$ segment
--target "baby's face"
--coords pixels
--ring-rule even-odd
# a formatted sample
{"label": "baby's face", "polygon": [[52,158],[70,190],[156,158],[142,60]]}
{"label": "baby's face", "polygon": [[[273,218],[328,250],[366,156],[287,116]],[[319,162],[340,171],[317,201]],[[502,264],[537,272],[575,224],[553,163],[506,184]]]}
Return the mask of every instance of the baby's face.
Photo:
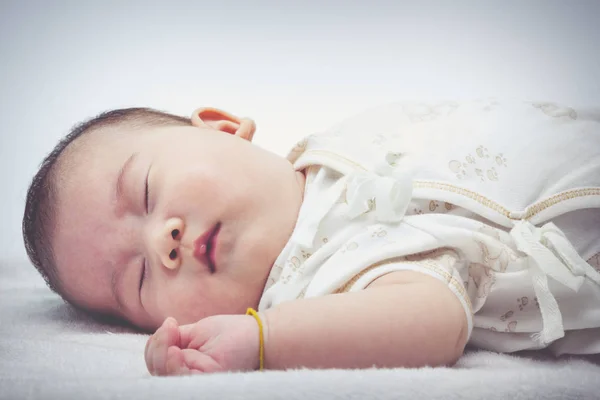
{"label": "baby's face", "polygon": [[83,146],[75,151],[63,172],[58,197],[58,215],[53,244],[59,275],[69,296],[85,307],[120,316],[145,329],[155,329],[167,316],[173,316],[181,323],[191,323],[209,315],[245,312],[247,307],[256,307],[271,267],[292,233],[302,199],[303,181],[300,173],[295,172],[288,161],[253,145],[243,137],[207,128],[173,126],[157,128],[146,128],[131,132],[101,131],[82,138]]}

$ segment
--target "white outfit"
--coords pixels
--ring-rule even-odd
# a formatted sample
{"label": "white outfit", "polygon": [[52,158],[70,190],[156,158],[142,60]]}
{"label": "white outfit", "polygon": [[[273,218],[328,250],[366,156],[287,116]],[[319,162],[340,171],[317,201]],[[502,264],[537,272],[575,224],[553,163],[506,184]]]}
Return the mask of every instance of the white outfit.
{"label": "white outfit", "polygon": [[432,105],[398,104],[365,113],[323,134],[308,137],[294,148],[288,157],[297,170],[307,170],[305,196],[294,233],[273,267],[258,309],[263,310],[289,300],[364,289],[373,280],[389,272],[403,270],[420,271],[444,281],[461,302],[467,316],[471,345],[502,352],[549,347],[556,353],[586,354],[600,351],[600,110],[576,110],[546,103],[522,103],[500,104],[494,100],[463,104],[447,103]]}

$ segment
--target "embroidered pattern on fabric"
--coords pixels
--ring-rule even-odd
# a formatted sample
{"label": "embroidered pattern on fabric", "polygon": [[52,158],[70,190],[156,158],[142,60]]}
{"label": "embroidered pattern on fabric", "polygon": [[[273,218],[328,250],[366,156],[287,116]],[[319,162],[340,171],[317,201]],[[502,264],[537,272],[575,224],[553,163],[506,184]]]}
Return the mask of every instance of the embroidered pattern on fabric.
{"label": "embroidered pattern on fabric", "polygon": [[565,117],[576,121],[578,115],[575,109],[568,107],[561,107],[553,103],[543,102],[545,103],[536,102],[530,103],[533,107],[539,109],[545,114],[554,118],[558,118]]}
{"label": "embroidered pattern on fabric", "polygon": [[454,173],[458,179],[463,179],[471,174],[478,176],[482,182],[488,181],[493,182],[500,180],[498,169],[507,167],[507,161],[503,154],[499,153],[491,157],[487,148],[480,144],[475,150],[475,157],[470,153],[465,156],[464,161],[456,160],[449,161],[448,168]]}

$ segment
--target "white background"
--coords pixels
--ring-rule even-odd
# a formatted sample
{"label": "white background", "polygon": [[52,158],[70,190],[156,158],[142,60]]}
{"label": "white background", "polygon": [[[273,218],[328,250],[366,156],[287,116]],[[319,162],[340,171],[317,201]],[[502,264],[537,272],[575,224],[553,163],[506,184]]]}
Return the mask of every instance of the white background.
{"label": "white background", "polygon": [[238,115],[253,117],[258,125],[257,143],[281,154],[301,136],[318,131],[366,107],[402,99],[463,99],[491,97],[557,101],[571,105],[600,103],[600,1],[523,1],[349,1],[142,1],[34,1],[0,0],[0,239],[0,260],[24,260],[20,227],[26,188],[41,159],[74,124],[107,109],[134,106],[148,106],[186,115],[199,106],[217,106]]}

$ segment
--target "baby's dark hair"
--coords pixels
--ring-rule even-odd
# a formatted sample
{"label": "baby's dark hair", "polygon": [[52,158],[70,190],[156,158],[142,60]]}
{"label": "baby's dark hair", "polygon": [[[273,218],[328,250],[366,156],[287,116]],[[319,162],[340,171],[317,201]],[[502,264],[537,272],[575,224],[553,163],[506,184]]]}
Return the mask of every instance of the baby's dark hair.
{"label": "baby's dark hair", "polygon": [[49,288],[58,294],[66,301],[74,306],[78,307],[68,296],[60,279],[51,243],[51,234],[56,223],[57,203],[57,182],[61,168],[58,168],[59,160],[69,146],[83,136],[95,132],[99,132],[107,128],[125,127],[134,129],[138,128],[177,125],[191,125],[191,119],[148,108],[128,108],[108,111],[75,126],[55,147],[46,157],[31,182],[27,194],[22,227],[24,243],[28,257],[44,279]]}

